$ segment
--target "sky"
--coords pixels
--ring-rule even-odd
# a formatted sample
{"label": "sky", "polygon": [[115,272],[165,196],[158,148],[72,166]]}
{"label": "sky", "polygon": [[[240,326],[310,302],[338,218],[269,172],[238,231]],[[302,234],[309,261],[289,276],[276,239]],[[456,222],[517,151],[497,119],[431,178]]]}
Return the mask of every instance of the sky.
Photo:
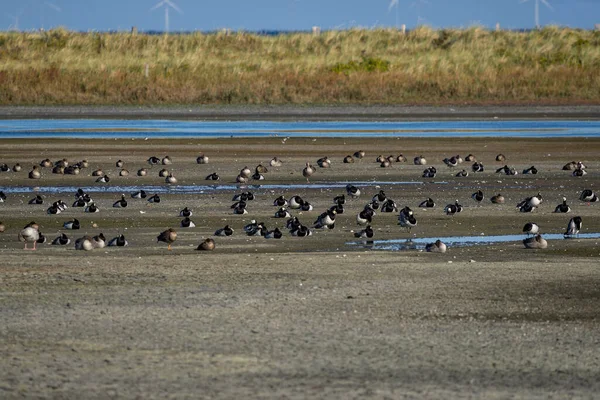
{"label": "sky", "polygon": [[[536,0],[435,0],[397,0],[397,12],[394,0],[167,0],[175,3],[181,11],[169,10],[170,31],[212,31],[227,28],[234,30],[256,31],[263,30],[309,30],[315,25],[324,30],[336,29],[389,27],[404,24],[410,29],[418,25],[427,25],[434,28],[462,28],[477,25],[492,28],[498,23],[505,29],[529,29],[535,27],[534,10]],[[16,27],[20,30],[48,29],[60,26],[76,31],[128,31],[135,25],[139,31],[165,31],[165,15],[164,8],[149,10],[162,0],[0,0],[0,30],[8,30]],[[593,29],[595,24],[600,24],[600,0],[542,0],[538,0],[540,24]],[[544,1],[550,3],[552,10],[544,5]]]}

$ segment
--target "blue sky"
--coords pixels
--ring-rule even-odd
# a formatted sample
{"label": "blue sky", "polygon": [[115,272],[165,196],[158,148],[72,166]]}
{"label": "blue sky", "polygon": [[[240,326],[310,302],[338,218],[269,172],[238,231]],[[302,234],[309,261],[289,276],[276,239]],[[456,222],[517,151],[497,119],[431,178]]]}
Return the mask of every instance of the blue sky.
{"label": "blue sky", "polygon": [[[352,27],[392,27],[396,25],[396,8],[389,9],[390,0],[206,0],[172,0],[182,11],[182,15],[175,11],[170,11],[170,31],[209,31],[224,28],[236,30],[309,30],[313,26],[319,26],[323,29],[344,29]],[[85,31],[127,30],[136,25],[140,31],[165,29],[165,15],[162,9],[149,11],[159,0],[0,0],[0,30],[13,29],[18,20],[18,29],[25,30],[63,26],[71,30]],[[410,28],[422,24],[436,28],[445,27],[465,27],[476,25],[492,27],[498,22],[505,28],[534,28],[534,0],[521,3],[517,0],[398,0],[398,21]],[[600,22],[600,0],[546,0],[552,5],[553,11],[540,3],[540,25],[552,24],[590,29]]]}

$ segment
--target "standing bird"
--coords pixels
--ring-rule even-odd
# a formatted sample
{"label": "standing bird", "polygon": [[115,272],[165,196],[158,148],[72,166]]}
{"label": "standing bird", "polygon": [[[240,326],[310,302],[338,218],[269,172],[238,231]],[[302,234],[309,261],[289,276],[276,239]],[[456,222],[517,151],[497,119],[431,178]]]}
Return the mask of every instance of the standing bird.
{"label": "standing bird", "polygon": [[126,200],[125,199],[125,195],[123,194],[120,200],[119,200],[114,203],[113,202],[113,207],[118,208],[123,208],[127,207],[128,204]]}
{"label": "standing bird", "polygon": [[548,245],[546,240],[542,238],[543,237],[539,234],[536,235],[525,239],[523,241],[524,247],[530,249],[543,249],[547,248]]}
{"label": "standing bird", "polygon": [[557,213],[569,213],[571,210],[568,204],[567,205],[567,201],[566,197],[563,197],[563,199],[562,203],[558,204],[555,208],[554,212]]}
{"label": "standing bird", "polygon": [[426,252],[432,252],[445,253],[447,249],[447,245],[442,242],[439,238],[436,242],[427,244],[425,248]]}
{"label": "standing bird", "polygon": [[157,237],[157,242],[164,242],[168,244],[168,251],[172,250],[171,245],[177,238],[177,234],[175,230],[171,228],[170,228],[160,233]]}
{"label": "standing bird", "polygon": [[315,170],[315,168],[310,165],[311,164],[307,162],[305,167],[302,172],[304,177],[308,180],[306,181],[309,182],[309,177],[314,174]]}
{"label": "standing bird", "polygon": [[407,206],[400,210],[400,212],[398,218],[400,226],[405,227],[409,230],[410,232],[413,226],[414,228],[417,224],[417,221],[414,215],[412,210]]}
{"label": "standing bird", "polygon": [[476,191],[478,192],[473,193],[471,197],[476,201],[479,203],[484,200],[484,195],[482,191],[480,190]]}
{"label": "standing bird", "polygon": [[211,251],[215,249],[215,242],[212,238],[208,238],[199,244],[196,250],[203,251]]}
{"label": "standing bird", "polygon": [[[39,229],[39,225],[32,221],[28,224],[19,232],[18,237],[19,241],[24,242],[24,250],[36,250],[36,244],[40,237]],[[31,249],[27,247],[27,243],[33,243],[33,247]]]}
{"label": "standing bird", "polygon": [[564,237],[566,238],[570,238],[574,236],[577,237],[582,227],[582,219],[579,215],[575,217],[571,218],[568,224],[566,232],[564,233]]}
{"label": "standing bird", "polygon": [[525,224],[523,228],[523,234],[524,232],[527,236],[532,235],[538,234],[540,229],[539,230],[539,226],[535,223],[531,222],[529,222]]}

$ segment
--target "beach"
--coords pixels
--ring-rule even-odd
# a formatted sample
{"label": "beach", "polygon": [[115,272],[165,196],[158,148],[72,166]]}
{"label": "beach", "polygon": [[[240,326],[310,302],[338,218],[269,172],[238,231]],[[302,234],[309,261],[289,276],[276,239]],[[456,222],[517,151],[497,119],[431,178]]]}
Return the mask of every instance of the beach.
{"label": "beach", "polygon": [[[563,234],[571,217],[582,216],[583,233],[600,233],[599,205],[578,200],[583,189],[598,190],[599,139],[431,138],[270,138],[182,139],[50,139],[42,141],[7,139],[0,141],[2,163],[23,165],[22,172],[0,172],[0,182],[8,197],[0,206],[6,231],[0,234],[0,305],[1,370],[0,389],[3,398],[307,398],[594,398],[600,389],[599,299],[598,239],[549,239],[547,249],[524,249],[522,227],[532,220],[540,225],[542,234]],[[466,236],[521,235],[518,240],[493,244],[450,247],[445,254],[427,253],[423,249],[381,250],[353,236],[359,229],[355,216],[378,191],[413,210],[419,224],[410,231],[398,225],[398,212],[379,213],[373,218],[374,241]],[[333,203],[333,197],[346,192],[342,184],[358,182],[362,196],[347,200],[344,213],[336,217],[335,229],[316,230],[307,238],[292,237],[285,228],[286,219],[273,218],[275,197],[299,195],[314,206],[314,211],[290,211],[308,226]],[[108,239],[124,233],[130,245],[77,252],[73,246],[40,245],[37,251],[24,251],[16,235],[29,221],[35,221],[50,241],[63,231],[73,239],[102,232]],[[460,109],[461,118],[559,118],[562,112],[574,118],[598,118],[597,107],[502,111]],[[86,187],[101,211],[92,215],[72,206],[57,216],[45,214],[50,203],[62,198],[70,207],[75,193],[37,191],[36,187]],[[174,163],[166,166],[179,181],[170,187],[209,185],[205,177],[214,172],[220,174],[219,186],[192,193],[172,191],[158,173],[163,166],[148,166],[147,158],[168,156]],[[75,176],[56,174],[43,167],[41,180],[27,179],[30,168],[45,158],[75,162],[86,159],[90,165]],[[252,114],[235,108],[227,112],[192,111],[196,118],[260,119],[277,113],[281,119],[298,118],[302,108]],[[109,189],[115,187],[133,188],[144,186],[166,189],[157,205]],[[231,190],[240,168],[266,165],[265,180]],[[282,240],[248,236],[242,230],[253,219],[284,231]],[[86,113],[85,109],[67,108],[39,116],[115,118],[108,108]],[[306,118],[366,119],[364,114],[320,109],[305,110]],[[442,159],[471,153],[486,166],[484,172],[473,173],[470,161],[449,169]],[[246,215],[233,215],[231,208],[233,193],[254,192]],[[302,174],[304,164],[325,156],[332,160],[331,168],[318,168],[308,181]],[[515,204],[540,192],[544,202],[531,213],[520,213]],[[169,227],[179,232],[171,252],[155,237]],[[578,178],[561,168],[570,161],[583,161],[589,174]],[[369,119],[402,118],[403,111],[385,108],[370,112]],[[2,108],[2,118],[31,118],[32,109]],[[180,228],[179,210],[191,208],[196,228]],[[401,154],[408,160],[382,169],[376,157]],[[154,118],[181,118],[185,109],[155,111]],[[196,251],[199,242],[213,236],[217,246],[213,252]],[[112,178],[107,184],[96,183],[90,173],[100,168]],[[570,202],[571,214],[553,213],[563,196]],[[458,200],[465,210],[450,217],[442,210]],[[82,223],[79,231],[65,231],[62,224],[75,217]],[[235,231],[231,237],[214,237],[215,230],[229,224]],[[366,156],[346,165],[342,159],[362,149]],[[115,162],[121,158],[130,174],[120,178]],[[435,178],[422,178],[424,168],[434,165],[438,172]],[[494,172],[506,164],[520,173],[512,176]],[[432,210],[417,207],[430,196],[437,202]],[[44,196],[44,205],[26,204],[38,192]],[[123,194],[128,202],[126,209],[111,207]],[[145,109],[124,114],[133,118],[148,118]],[[470,197],[480,188],[486,196],[480,204]],[[492,204],[490,197],[501,192],[506,203]],[[282,167],[270,167],[269,162],[275,155],[283,161]],[[428,165],[414,165],[413,158],[423,155]],[[540,171],[535,176],[521,173],[533,165]],[[200,153],[209,157],[209,164],[196,164]],[[148,168],[147,177],[135,176],[139,168]],[[463,168],[470,173],[467,177],[454,176]],[[437,111],[454,119],[452,110]],[[506,161],[495,161],[497,154],[505,154]]]}

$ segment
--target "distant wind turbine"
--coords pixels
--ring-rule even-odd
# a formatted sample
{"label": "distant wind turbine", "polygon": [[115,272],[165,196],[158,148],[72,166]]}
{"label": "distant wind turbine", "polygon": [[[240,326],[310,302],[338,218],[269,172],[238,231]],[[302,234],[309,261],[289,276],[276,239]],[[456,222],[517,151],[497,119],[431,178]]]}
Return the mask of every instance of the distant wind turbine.
{"label": "distant wind turbine", "polygon": [[60,12],[63,10],[60,7],[55,4],[48,1],[45,1],[44,4],[49,7],[53,9],[58,12]]}
{"label": "distant wind turbine", "polygon": [[10,14],[5,14],[9,17],[13,19],[14,23],[10,25],[8,29],[11,30],[19,31],[19,19],[23,12],[23,10],[20,10],[16,15]]}
{"label": "distant wind turbine", "polygon": [[[540,28],[539,15],[539,5],[540,1],[542,3],[551,10],[553,11],[554,10],[552,6],[545,0],[534,0],[535,4],[535,24],[536,28]],[[524,3],[530,0],[520,0],[520,3]]]}
{"label": "distant wind turbine", "polygon": [[389,5],[388,8],[388,14],[392,9],[394,6],[396,9],[396,29],[398,29],[399,19],[399,0],[391,0]]}
{"label": "distant wind turbine", "polygon": [[169,8],[173,8],[173,9],[181,14],[184,14],[181,10],[175,3],[170,0],[162,0],[150,9],[150,11],[152,11],[159,8],[164,6],[165,14],[165,32],[168,33],[169,31]]}

